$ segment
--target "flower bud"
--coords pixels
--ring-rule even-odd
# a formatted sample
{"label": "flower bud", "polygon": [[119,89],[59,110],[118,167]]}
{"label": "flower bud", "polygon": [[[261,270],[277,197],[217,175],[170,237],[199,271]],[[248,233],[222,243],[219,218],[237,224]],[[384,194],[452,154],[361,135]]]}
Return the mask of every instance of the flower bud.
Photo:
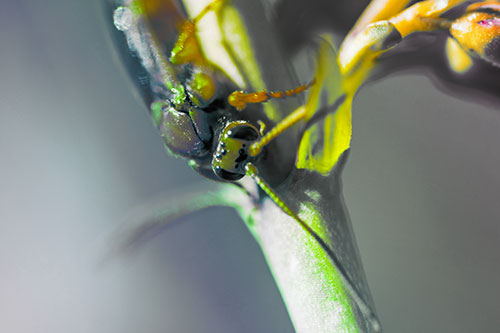
{"label": "flower bud", "polygon": [[452,23],[450,30],[451,35],[468,54],[479,57],[495,65],[500,67],[500,5],[494,6],[490,4],[479,6],[477,4],[473,6],[473,11],[469,11]]}

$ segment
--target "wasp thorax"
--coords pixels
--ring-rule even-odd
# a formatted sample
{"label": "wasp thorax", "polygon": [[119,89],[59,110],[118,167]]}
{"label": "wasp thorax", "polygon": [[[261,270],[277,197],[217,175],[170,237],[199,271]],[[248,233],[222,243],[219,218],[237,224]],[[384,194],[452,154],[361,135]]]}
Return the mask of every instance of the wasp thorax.
{"label": "wasp thorax", "polygon": [[245,166],[256,158],[249,154],[249,147],[261,137],[256,127],[245,121],[235,121],[228,124],[224,129],[220,137],[218,145],[212,160],[212,167],[215,174],[222,179],[230,181],[235,181],[241,179],[245,174]]}

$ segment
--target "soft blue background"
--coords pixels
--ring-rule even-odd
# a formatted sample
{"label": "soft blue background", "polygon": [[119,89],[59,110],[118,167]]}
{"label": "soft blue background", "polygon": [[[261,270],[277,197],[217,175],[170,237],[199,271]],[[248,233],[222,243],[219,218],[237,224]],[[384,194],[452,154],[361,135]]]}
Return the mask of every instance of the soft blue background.
{"label": "soft blue background", "polygon": [[[116,59],[98,1],[28,0],[7,0],[0,3],[0,331],[12,333],[44,332],[143,333],[164,332],[288,332],[293,330],[259,249],[234,212],[217,208],[186,217],[184,221],[150,241],[134,258],[100,265],[109,237],[131,209],[161,195],[204,180],[189,169],[184,161],[167,156],[141,102],[134,96],[128,78]],[[405,74],[365,87],[354,105],[354,126],[353,149],[344,174],[345,194],[369,282],[383,326],[387,332],[493,332],[500,328],[500,175],[500,114],[497,107],[483,107],[440,94],[426,77]]]}

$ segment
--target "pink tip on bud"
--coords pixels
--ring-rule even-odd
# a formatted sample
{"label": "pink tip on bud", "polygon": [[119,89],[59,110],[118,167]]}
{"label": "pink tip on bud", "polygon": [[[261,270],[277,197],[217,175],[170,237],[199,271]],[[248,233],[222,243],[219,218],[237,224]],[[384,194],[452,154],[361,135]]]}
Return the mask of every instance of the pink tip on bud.
{"label": "pink tip on bud", "polygon": [[478,24],[484,27],[487,27],[500,26],[500,18],[490,18],[492,19],[487,19],[479,21]]}

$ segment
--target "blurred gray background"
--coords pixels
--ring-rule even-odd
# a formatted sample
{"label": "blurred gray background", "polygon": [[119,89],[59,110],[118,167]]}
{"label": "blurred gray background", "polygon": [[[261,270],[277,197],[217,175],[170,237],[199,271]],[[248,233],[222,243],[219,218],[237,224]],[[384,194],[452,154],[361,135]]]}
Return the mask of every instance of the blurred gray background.
{"label": "blurred gray background", "polygon": [[[45,332],[145,333],[166,332],[292,332],[292,327],[271,276],[255,242],[233,210],[213,209],[192,215],[149,242],[135,257],[100,265],[108,237],[132,208],[174,190],[205,181],[189,169],[185,161],[168,156],[140,100],[134,96],[128,77],[117,61],[98,1],[30,0],[3,0],[0,5],[0,331],[12,333]],[[484,107],[441,94],[425,76],[401,74],[363,88],[354,105],[352,151],[344,175],[344,190],[366,273],[383,327],[388,332],[500,332],[500,204],[500,113],[497,107]]]}

